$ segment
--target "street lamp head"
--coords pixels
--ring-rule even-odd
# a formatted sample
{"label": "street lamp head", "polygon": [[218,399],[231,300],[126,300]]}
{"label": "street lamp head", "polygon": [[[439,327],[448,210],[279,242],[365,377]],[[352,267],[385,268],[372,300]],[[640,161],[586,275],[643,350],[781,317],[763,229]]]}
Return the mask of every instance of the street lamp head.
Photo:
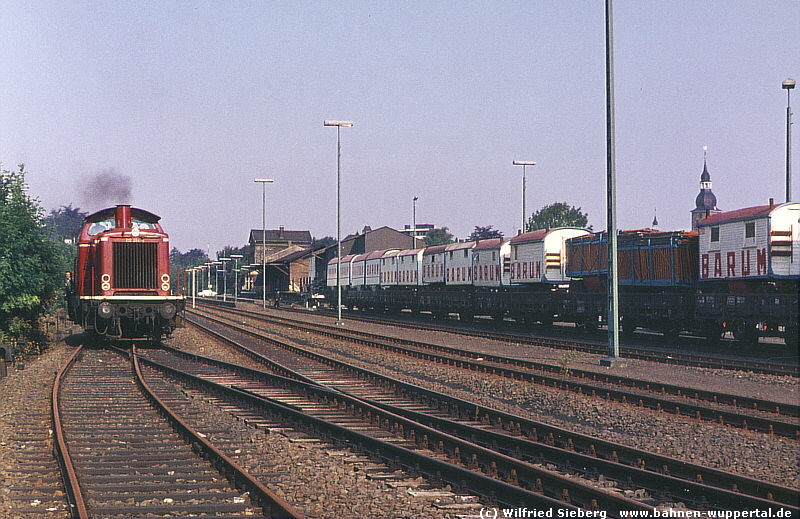
{"label": "street lamp head", "polygon": [[782,88],[787,90],[794,89],[796,84],[795,80],[791,78],[788,78],[782,81]]}
{"label": "street lamp head", "polygon": [[274,181],[273,179],[261,178],[256,178],[255,177],[254,182],[259,183],[273,183]]}
{"label": "street lamp head", "polygon": [[520,161],[514,160],[513,163],[513,165],[532,166],[536,165],[536,162],[530,161]]}
{"label": "street lamp head", "polygon": [[324,126],[331,126],[346,127],[350,127],[354,126],[352,121],[337,120],[324,120]]}
{"label": "street lamp head", "polygon": [[413,199],[413,201],[417,201],[419,198],[418,196],[414,196]]}

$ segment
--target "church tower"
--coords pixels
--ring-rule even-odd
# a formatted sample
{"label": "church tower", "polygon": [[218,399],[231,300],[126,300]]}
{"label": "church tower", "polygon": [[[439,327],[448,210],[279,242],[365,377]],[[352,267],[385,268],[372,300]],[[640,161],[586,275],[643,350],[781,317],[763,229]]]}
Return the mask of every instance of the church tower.
{"label": "church tower", "polygon": [[699,222],[708,216],[721,212],[716,206],[717,200],[712,191],[712,184],[709,173],[707,169],[707,147],[704,147],[704,167],[700,181],[700,191],[696,198],[696,207],[691,211],[692,223],[692,230],[697,230]]}

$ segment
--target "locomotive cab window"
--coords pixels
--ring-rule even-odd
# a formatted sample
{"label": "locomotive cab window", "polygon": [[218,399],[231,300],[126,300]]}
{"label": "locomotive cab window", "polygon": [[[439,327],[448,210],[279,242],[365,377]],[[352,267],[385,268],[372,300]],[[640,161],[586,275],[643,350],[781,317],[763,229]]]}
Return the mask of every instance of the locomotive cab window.
{"label": "locomotive cab window", "polygon": [[111,217],[91,224],[88,230],[88,233],[91,237],[101,233],[115,228],[115,218]]}
{"label": "locomotive cab window", "polygon": [[140,229],[153,230],[157,228],[155,223],[142,220],[137,218],[132,218],[132,227],[137,227]]}

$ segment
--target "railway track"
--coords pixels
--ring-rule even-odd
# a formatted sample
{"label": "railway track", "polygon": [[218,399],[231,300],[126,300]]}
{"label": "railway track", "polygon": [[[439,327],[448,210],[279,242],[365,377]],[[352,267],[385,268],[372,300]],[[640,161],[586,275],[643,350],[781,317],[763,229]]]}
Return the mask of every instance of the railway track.
{"label": "railway track", "polygon": [[564,373],[562,367],[527,360],[487,354],[440,345],[352,330],[344,330],[339,327],[308,323],[230,308],[214,308],[215,311],[272,324],[295,327],[332,338],[366,345],[413,357],[470,370],[489,373],[514,379],[600,397],[607,399],[674,414],[792,438],[798,438],[798,407],[794,405],[708,391],[608,374],[575,370]]}
{"label": "railway track", "polygon": [[[124,353],[116,350],[79,348],[57,376],[53,391],[53,411],[54,433],[76,517],[108,517],[209,516],[222,515],[231,518],[261,516],[280,517],[303,517],[199,436],[154,395],[141,376],[137,363],[132,364]],[[226,477],[243,489],[234,488]]]}
{"label": "railway track", "polygon": [[[244,375],[240,367],[215,362],[216,373],[210,373],[207,363],[198,364],[199,357],[180,359],[161,358],[162,363],[152,364],[175,376],[190,380],[188,373],[197,370],[205,373],[192,381],[196,384],[199,380],[220,384],[217,391],[227,388],[229,397],[251,398],[242,404],[252,408],[258,403],[267,408],[267,416],[274,421],[276,413],[285,413],[295,428],[320,436],[325,440],[353,445],[357,451],[367,451],[391,468],[400,469],[411,474],[424,474],[430,481],[444,481],[459,489],[480,496],[487,502],[496,502],[506,507],[532,507],[575,511],[580,507],[590,510],[605,510],[618,517],[620,510],[644,510],[648,507],[618,494],[597,488],[591,488],[492,451],[440,432],[348,395],[316,384],[252,372]],[[551,497],[554,484],[558,487],[557,497]],[[477,514],[482,505],[471,511]]]}
{"label": "railway track", "polygon": [[[791,358],[791,351],[785,351],[784,356],[790,356],[788,360],[769,360],[753,358],[738,358],[727,355],[720,355],[712,351],[702,354],[683,352],[665,348],[641,346],[628,344],[621,347],[620,357],[677,365],[718,369],[750,371],[763,374],[800,377],[796,356]],[[347,316],[348,320],[379,324],[385,326],[407,327],[411,325],[418,329],[451,333],[459,335],[523,344],[575,351],[606,356],[608,349],[608,345],[585,338],[578,339],[571,337],[569,333],[562,333],[567,337],[535,337],[528,333],[502,332],[469,325],[459,325],[429,322],[418,319],[412,320],[371,316],[356,312],[349,312]],[[202,301],[203,305],[214,305],[214,302]],[[311,313],[301,309],[292,309],[296,312]],[[320,314],[319,310],[313,314]]]}
{"label": "railway track", "polygon": [[[613,444],[510,415],[374,374],[259,335],[230,330],[234,323],[217,322],[208,326],[217,329],[215,333],[285,376],[295,377],[306,392],[320,383],[342,394],[334,396],[321,389],[325,401],[334,400],[334,406],[346,411],[345,421],[353,422],[354,408],[369,404],[373,422],[380,409],[388,413],[384,429],[398,436],[398,426],[404,441],[424,435],[426,448],[446,454],[449,459],[465,466],[481,467],[481,471],[545,493],[556,499],[570,496],[583,506],[614,510],[629,509],[631,503],[601,504],[597,497],[585,497],[592,485],[613,487],[616,493],[638,497],[643,506],[652,506],[662,500],[678,499],[698,507],[719,506],[725,507],[754,506],[765,507],[794,506],[798,496],[793,490]],[[484,452],[476,454],[474,443],[518,461],[490,460]],[[570,477],[544,468],[532,473],[529,464],[569,471]],[[575,476],[593,481],[575,487]],[[221,375],[229,386],[242,384],[230,382],[227,375]],[[426,432],[408,432],[418,430],[421,424],[427,426]],[[608,499],[607,492],[600,492],[601,499]],[[399,422],[400,415],[411,422]],[[271,400],[275,395],[263,394]]]}
{"label": "railway track", "polygon": [[[14,461],[13,468],[6,473],[3,483],[5,495],[0,501],[5,505],[0,517],[38,517],[43,519],[72,518],[69,502],[65,493],[58,460],[54,453],[51,413],[48,391],[49,386],[41,381],[39,388],[18,393],[20,411],[0,415],[0,419],[14,432],[3,438],[3,442],[13,446],[9,459]],[[13,394],[3,394],[4,398],[13,398]],[[48,375],[53,372],[48,369]]]}

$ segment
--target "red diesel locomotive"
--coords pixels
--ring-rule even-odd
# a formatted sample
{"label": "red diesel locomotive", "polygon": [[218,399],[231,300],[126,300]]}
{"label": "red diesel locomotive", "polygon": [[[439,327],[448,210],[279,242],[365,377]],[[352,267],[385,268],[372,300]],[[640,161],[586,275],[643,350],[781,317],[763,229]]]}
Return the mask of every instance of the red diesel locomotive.
{"label": "red diesel locomotive", "polygon": [[172,294],[169,258],[169,238],[158,222],[160,217],[150,212],[125,205],[119,205],[87,215],[78,240],[78,256],[67,287],[68,313],[70,319],[90,333],[115,339],[132,340],[138,339],[157,340],[170,334],[182,321],[185,297]]}

